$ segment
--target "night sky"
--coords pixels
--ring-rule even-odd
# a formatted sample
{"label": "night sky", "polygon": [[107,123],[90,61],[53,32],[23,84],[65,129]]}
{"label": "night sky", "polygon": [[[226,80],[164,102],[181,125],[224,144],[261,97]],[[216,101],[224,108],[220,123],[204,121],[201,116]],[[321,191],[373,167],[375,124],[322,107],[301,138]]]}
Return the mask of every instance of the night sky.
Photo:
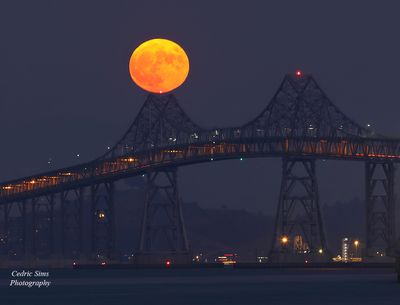
{"label": "night sky", "polygon": [[[1,140],[0,181],[90,160],[100,155],[121,137],[133,120],[146,97],[146,93],[131,81],[128,71],[129,58],[135,47],[145,40],[160,37],[176,41],[187,51],[191,65],[189,78],[175,93],[185,111],[197,123],[206,127],[236,126],[251,120],[266,106],[286,73],[300,69],[313,75],[328,95],[347,115],[363,125],[369,123],[380,133],[400,138],[400,100],[398,91],[400,76],[400,41],[398,37],[400,1],[274,1],[149,1],[87,1],[27,1],[0,1],[0,116]],[[225,206],[270,212],[275,209],[280,181],[280,159],[260,159],[217,162],[180,168],[181,194],[186,201],[196,201],[205,206]],[[364,196],[364,163],[319,160],[317,167],[322,204]],[[51,168],[47,163],[50,157],[53,161]]]}

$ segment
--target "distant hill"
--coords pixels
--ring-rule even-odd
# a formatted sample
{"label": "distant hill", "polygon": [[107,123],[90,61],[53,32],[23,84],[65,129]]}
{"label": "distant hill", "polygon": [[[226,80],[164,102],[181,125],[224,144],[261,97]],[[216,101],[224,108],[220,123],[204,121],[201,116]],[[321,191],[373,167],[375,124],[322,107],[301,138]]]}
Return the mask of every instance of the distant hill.
{"label": "distant hill", "polygon": [[[213,209],[209,209],[203,208],[196,203],[184,203],[183,208],[184,218],[191,247],[194,253],[202,253],[214,256],[220,253],[227,252],[233,252],[237,253],[244,259],[255,259],[257,250],[260,254],[264,254],[270,244],[271,236],[266,232],[272,232],[273,224],[273,218],[260,213],[256,213],[243,210],[234,210],[222,207]],[[132,253],[137,246],[139,242],[141,220],[143,211],[143,193],[139,191],[129,190],[130,191],[119,192],[116,197],[117,237],[117,247],[121,249],[124,253]]]}
{"label": "distant hill", "polygon": [[[204,208],[199,204],[184,202],[183,211],[189,239],[192,249],[194,253],[203,253],[214,256],[223,252],[236,252],[243,260],[253,260],[257,255],[266,255],[270,246],[274,224],[274,217],[261,213],[226,208],[223,205],[214,209]],[[359,199],[354,199],[348,202],[339,202],[329,205],[323,205],[322,211],[325,229],[329,246],[333,254],[340,254],[341,238],[347,237],[360,239],[362,244],[365,240],[365,213],[364,202]],[[131,190],[118,193],[117,202],[118,246],[126,252],[132,252],[138,243],[142,213],[143,195],[140,190]]]}

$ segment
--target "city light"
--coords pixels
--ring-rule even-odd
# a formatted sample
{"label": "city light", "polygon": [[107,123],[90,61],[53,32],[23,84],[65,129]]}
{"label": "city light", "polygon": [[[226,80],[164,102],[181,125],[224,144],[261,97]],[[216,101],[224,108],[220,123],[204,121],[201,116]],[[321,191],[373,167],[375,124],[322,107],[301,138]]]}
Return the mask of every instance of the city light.
{"label": "city light", "polygon": [[231,253],[227,253],[225,254],[217,257],[216,261],[225,265],[232,265],[236,263],[237,259],[237,254]]}
{"label": "city light", "polygon": [[184,151],[180,150],[165,150],[162,152],[167,153],[181,153]]}
{"label": "city light", "polygon": [[359,248],[361,245],[360,241],[355,239],[347,238],[347,237],[342,239],[341,255],[339,255],[335,258],[332,259],[336,262],[362,262],[362,258],[360,254]]}
{"label": "city light", "polygon": [[321,254],[323,253],[323,249],[319,249],[318,251],[320,255]]}
{"label": "city light", "polygon": [[59,175],[64,176],[70,176],[73,174],[70,172],[65,172],[63,173],[59,173]]}
{"label": "city light", "polygon": [[136,162],[139,160],[136,158],[131,157],[127,158],[121,159],[121,161],[126,162]]}
{"label": "city light", "polygon": [[288,242],[288,237],[284,236],[281,238],[282,245],[283,244],[289,243]]}
{"label": "city light", "polygon": [[99,212],[98,217],[98,218],[103,219],[105,218],[105,213],[103,212]]}

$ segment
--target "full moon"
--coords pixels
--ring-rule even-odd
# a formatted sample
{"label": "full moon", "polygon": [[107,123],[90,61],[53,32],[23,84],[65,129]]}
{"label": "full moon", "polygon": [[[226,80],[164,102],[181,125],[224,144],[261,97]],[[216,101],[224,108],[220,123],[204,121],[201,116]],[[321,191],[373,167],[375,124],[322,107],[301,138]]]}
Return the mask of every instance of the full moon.
{"label": "full moon", "polygon": [[132,54],[129,64],[130,75],[135,83],[144,90],[154,93],[162,94],[173,90],[181,85],[185,80],[189,72],[189,60],[183,48],[173,41],[158,38],[146,41],[137,47]]}

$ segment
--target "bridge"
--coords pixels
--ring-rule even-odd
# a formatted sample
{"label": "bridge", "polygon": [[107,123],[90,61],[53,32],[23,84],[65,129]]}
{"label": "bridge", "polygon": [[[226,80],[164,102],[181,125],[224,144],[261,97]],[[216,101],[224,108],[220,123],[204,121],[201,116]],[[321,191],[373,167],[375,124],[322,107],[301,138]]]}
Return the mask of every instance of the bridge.
{"label": "bridge", "polygon": [[[328,159],[361,161],[365,163],[366,241],[367,255],[372,256],[378,247],[390,250],[395,239],[395,206],[394,185],[395,163],[400,162],[400,139],[388,138],[358,124],[348,117],[333,104],[311,75],[297,73],[286,75],[275,94],[264,110],[254,119],[238,127],[205,129],[199,126],[188,117],[173,94],[149,95],[129,129],[113,147],[100,157],[90,162],[0,183],[1,236],[0,245],[5,257],[36,258],[43,243],[38,242],[44,238],[48,255],[62,258],[82,256],[85,212],[90,214],[90,258],[96,258],[100,254],[112,261],[115,254],[115,210],[114,197],[116,181],[135,176],[144,175],[146,179],[144,210],[139,246],[135,257],[137,262],[145,263],[158,262],[166,258],[182,262],[191,262],[191,254],[185,227],[177,180],[177,170],[181,166],[205,162],[215,162],[229,159],[277,157],[282,159],[282,182],[277,206],[276,221],[270,255],[271,261],[282,261],[305,254],[315,260],[325,260],[329,258],[329,250],[326,240],[320,206],[316,172],[317,159]],[[300,237],[306,247],[295,250],[286,243]],[[68,247],[69,239],[76,239],[78,246],[72,253]],[[48,227],[45,235],[37,230],[39,223]],[[10,226],[11,218],[17,222],[18,230]],[[56,243],[60,243],[61,253],[57,254]]]}

